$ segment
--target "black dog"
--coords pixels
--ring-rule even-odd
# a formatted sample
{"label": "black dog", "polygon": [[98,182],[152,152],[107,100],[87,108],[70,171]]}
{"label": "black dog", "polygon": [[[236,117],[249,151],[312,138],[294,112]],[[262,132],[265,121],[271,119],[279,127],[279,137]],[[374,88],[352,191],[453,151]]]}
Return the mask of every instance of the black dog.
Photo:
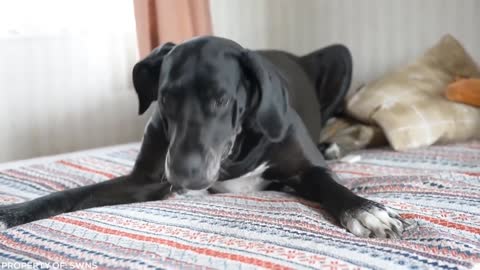
{"label": "black dog", "polygon": [[[287,186],[304,198],[319,202],[346,228],[355,235],[367,237],[400,238],[404,225],[398,214],[384,206],[356,195],[336,181],[336,175],[330,171],[312,139],[317,137],[321,126],[339,105],[343,96],[350,83],[351,71],[351,58],[347,49],[340,45],[331,46],[302,57],[278,51],[249,51],[232,41],[215,37],[200,37],[178,45],[168,43],[154,50],[148,57],[136,64],[133,70],[133,82],[138,95],[141,115],[154,101],[154,112],[145,130],[141,149],[132,172],[128,175],[96,184],[55,193],[28,202],[0,207],[0,222],[3,227],[10,227],[67,212],[94,207],[164,199],[170,192],[209,189],[215,192],[225,192],[239,187],[238,181],[244,180],[248,182],[242,191]],[[252,176],[251,171],[261,175],[261,179]]]}

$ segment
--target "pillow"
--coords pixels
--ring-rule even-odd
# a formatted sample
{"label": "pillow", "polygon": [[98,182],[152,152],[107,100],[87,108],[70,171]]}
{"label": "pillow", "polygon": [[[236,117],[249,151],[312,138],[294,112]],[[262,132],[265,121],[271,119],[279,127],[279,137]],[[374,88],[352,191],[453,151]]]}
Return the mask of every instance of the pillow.
{"label": "pillow", "polygon": [[449,85],[446,91],[446,97],[450,100],[467,104],[474,106],[480,107],[480,79],[461,79]]}
{"label": "pillow", "polygon": [[361,121],[376,124],[380,126],[394,149],[399,151],[426,146],[436,143],[443,143],[459,141],[475,138],[480,138],[480,109],[466,105],[450,101],[443,95],[448,84],[454,81],[456,77],[480,77],[480,72],[477,66],[458,41],[450,35],[446,35],[433,47],[411,64],[397,71],[391,73],[365,86],[352,96],[347,102],[347,113]]}

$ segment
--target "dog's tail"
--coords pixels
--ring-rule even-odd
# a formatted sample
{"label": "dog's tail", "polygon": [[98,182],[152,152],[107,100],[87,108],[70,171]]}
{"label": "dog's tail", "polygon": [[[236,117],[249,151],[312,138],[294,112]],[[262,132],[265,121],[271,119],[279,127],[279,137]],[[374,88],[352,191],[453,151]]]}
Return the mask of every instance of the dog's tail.
{"label": "dog's tail", "polygon": [[343,45],[338,44],[329,46],[311,53],[300,58],[300,64],[315,84],[317,97],[321,110],[321,125],[323,126],[329,118],[343,111],[345,107],[345,97],[349,89],[351,83],[353,66],[351,53],[348,48]]}

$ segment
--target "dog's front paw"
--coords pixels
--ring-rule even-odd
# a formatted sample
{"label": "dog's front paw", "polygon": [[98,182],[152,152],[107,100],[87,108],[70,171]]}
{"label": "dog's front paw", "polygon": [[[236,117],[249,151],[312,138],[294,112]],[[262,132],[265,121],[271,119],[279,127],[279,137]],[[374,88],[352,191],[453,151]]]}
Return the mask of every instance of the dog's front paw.
{"label": "dog's front paw", "polygon": [[326,160],[333,160],[340,159],[342,156],[343,158],[343,152],[340,146],[336,143],[329,143],[325,142],[318,145],[317,146],[320,151]]}
{"label": "dog's front paw", "polygon": [[356,236],[375,238],[389,238],[400,239],[405,227],[408,223],[403,220],[395,211],[381,204],[368,200],[364,200],[360,206],[351,209],[343,212],[340,216],[340,224]]}
{"label": "dog's front paw", "polygon": [[0,231],[7,229],[11,227],[25,223],[25,217],[24,206],[21,204],[15,204],[11,205],[4,205],[0,206]]}

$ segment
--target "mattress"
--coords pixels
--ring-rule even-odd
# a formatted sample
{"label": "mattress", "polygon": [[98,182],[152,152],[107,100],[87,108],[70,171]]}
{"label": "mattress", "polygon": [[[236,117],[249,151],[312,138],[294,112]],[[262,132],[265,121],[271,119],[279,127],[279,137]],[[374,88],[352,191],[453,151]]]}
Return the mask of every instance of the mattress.
{"label": "mattress", "polygon": [[[281,192],[261,192],[249,194],[220,194],[204,196],[175,196],[167,200],[96,208],[70,213],[4,230],[0,234],[0,268],[21,269],[59,268],[66,269],[469,269],[480,263],[480,140],[463,144],[430,147],[425,149],[399,153],[388,149],[376,149],[357,152],[361,160],[355,163],[332,162],[328,165],[339,174],[344,184],[359,194],[398,210],[403,218],[417,225],[405,232],[401,240],[358,238],[341,228],[318,204]],[[103,181],[129,172],[138,153],[139,143],[108,148],[0,165],[0,204],[17,203],[57,191]]]}

